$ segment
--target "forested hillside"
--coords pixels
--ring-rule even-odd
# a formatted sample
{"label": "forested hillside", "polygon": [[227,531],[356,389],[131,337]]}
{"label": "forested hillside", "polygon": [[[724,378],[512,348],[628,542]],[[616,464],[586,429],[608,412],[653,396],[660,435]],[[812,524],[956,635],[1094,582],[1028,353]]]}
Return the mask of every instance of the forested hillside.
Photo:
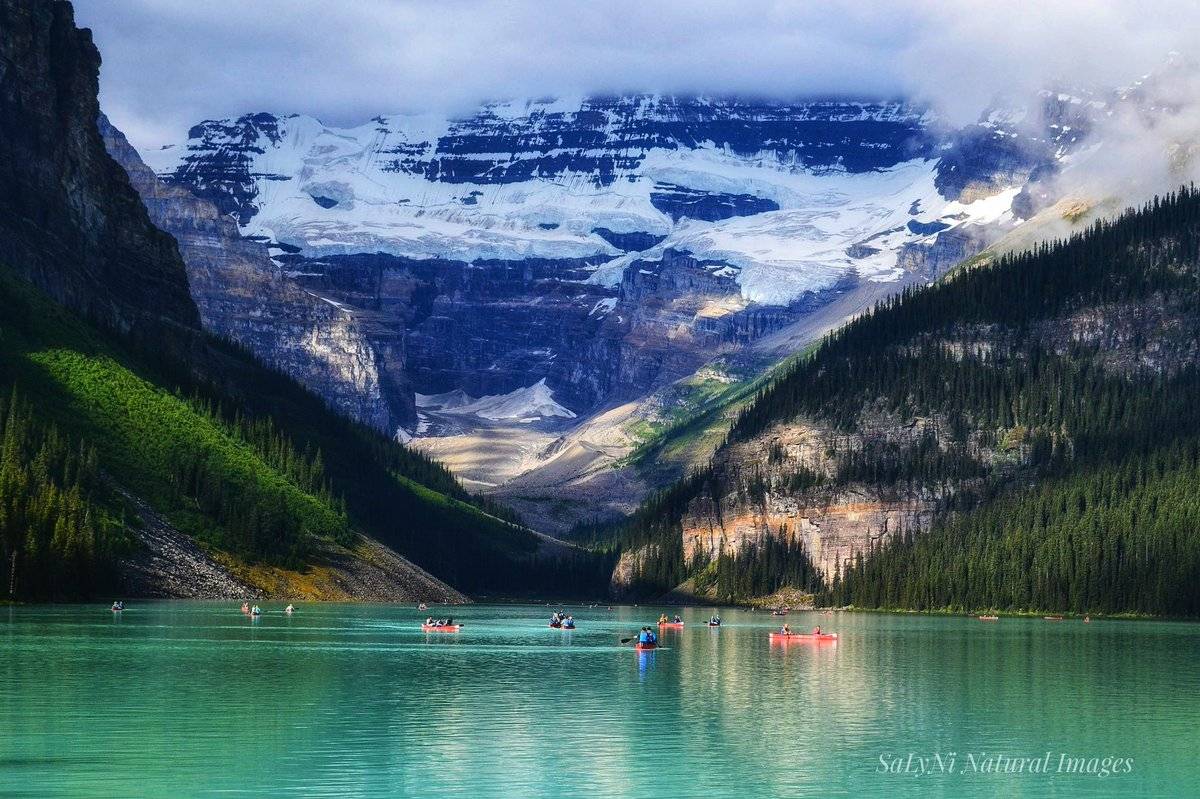
{"label": "forested hillside", "polygon": [[[0,272],[0,561],[3,565],[0,599],[83,597],[115,586],[118,564],[139,548],[139,507],[162,517],[173,535],[186,534],[253,588],[270,591],[255,575],[310,572],[332,560],[360,562],[365,551],[381,551],[363,535],[394,549],[369,566],[370,577],[453,595],[436,577],[462,590],[514,593],[598,584],[605,563],[588,553],[552,543],[506,518],[502,509],[469,496],[445,468],[369,429],[342,418],[290,379],[264,367],[237,346],[203,333],[175,239],[156,228],[123,169],[107,154],[98,126],[98,54],[89,32],[76,28],[70,3],[3,0],[0,6]],[[431,573],[432,577],[395,556],[397,552]]]}
{"label": "forested hillside", "polygon": [[[788,584],[812,588],[825,602],[871,607],[1032,609],[1185,614],[1200,613],[1200,420],[1193,409],[1200,396],[1200,193],[1188,187],[1064,241],[958,273],[930,287],[906,292],[830,336],[814,355],[789,368],[742,413],[711,467],[644,509],[627,533],[632,585],[662,591],[688,577],[719,586],[719,596],[762,595]],[[832,546],[828,530],[798,530],[805,516],[846,503],[850,494],[888,523],[839,540],[836,558],[825,551],[821,576],[811,567],[819,549]],[[727,517],[751,508],[759,519],[795,519],[795,525],[761,529],[748,548],[744,531],[733,547]],[[718,551],[687,545],[704,524],[719,531]],[[770,544],[772,540],[806,540],[804,551]],[[878,509],[896,507],[906,512],[884,517]]]}

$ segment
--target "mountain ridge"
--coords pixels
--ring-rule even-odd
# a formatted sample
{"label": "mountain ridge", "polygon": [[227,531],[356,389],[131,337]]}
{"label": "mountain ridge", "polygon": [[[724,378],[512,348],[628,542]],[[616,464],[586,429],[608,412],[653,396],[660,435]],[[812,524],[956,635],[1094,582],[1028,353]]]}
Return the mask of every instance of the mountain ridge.
{"label": "mountain ridge", "polygon": [[1110,221],[1099,220],[1074,237],[957,272],[931,287],[907,291],[832,335],[812,354],[778,376],[740,415],[713,462],[644,506],[626,533],[626,549],[614,578],[617,589],[666,591],[685,581],[704,596],[748,598],[788,587],[810,591],[825,603],[885,608],[1042,610],[1194,615],[1197,603],[1192,577],[1200,565],[1200,541],[1187,526],[1196,509],[1179,494],[1196,480],[1196,433],[1188,406],[1197,367],[1195,288],[1198,194],[1187,187]]}

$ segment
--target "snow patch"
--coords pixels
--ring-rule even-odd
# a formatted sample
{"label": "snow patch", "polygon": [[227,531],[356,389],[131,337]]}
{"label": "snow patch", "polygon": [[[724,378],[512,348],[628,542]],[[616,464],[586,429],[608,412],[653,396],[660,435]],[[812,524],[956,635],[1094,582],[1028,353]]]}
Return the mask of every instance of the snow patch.
{"label": "snow patch", "polygon": [[507,420],[528,421],[544,418],[577,418],[575,413],[553,400],[553,392],[546,384],[544,378],[531,386],[518,389],[503,395],[489,395],[474,400],[460,391],[439,395],[417,395],[417,406],[429,410],[436,410],[432,404],[425,404],[450,395],[459,395],[469,401],[436,407],[437,411],[444,414],[474,416],[493,421]]}

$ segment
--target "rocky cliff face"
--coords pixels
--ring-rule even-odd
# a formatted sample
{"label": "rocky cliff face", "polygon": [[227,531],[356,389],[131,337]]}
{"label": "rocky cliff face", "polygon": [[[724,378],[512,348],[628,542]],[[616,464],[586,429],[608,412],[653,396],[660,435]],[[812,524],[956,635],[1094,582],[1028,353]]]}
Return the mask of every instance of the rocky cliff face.
{"label": "rocky cliff face", "polygon": [[[895,283],[908,274],[934,275],[960,253],[969,254],[1014,221],[1009,209],[1012,193],[1045,156],[1024,138],[1014,146],[1006,129],[959,154],[925,111],[902,103],[846,100],[778,103],[639,95],[566,101],[488,104],[461,119],[403,116],[379,117],[357,128],[333,129],[311,118],[260,113],[200,123],[187,140],[146,153],[163,182],[186,189],[238,220],[242,233],[264,242],[287,279],[346,307],[375,314],[406,330],[407,356],[394,380],[424,395],[461,390],[474,397],[503,395],[545,381],[556,398],[580,418],[647,393],[780,328],[861,283]],[[989,192],[938,191],[939,174],[969,168],[991,179]],[[409,432],[420,435],[443,433],[447,427],[424,417]]]}
{"label": "rocky cliff face", "polygon": [[718,471],[729,489],[717,496],[704,495],[692,502],[682,520],[684,561],[715,559],[720,553],[734,554],[750,544],[761,544],[767,536],[781,536],[802,542],[816,566],[831,579],[856,557],[890,536],[926,529],[945,496],[933,492],[901,486],[882,488],[854,482],[834,483],[828,488],[805,488],[796,476],[802,470],[830,478],[837,473],[838,463],[829,453],[835,434],[840,448],[861,448],[868,439],[875,445],[912,442],[926,433],[927,425],[892,426],[879,419],[877,425],[851,442],[846,435],[801,422],[779,425],[762,437],[730,447],[721,454]]}
{"label": "rocky cliff face", "polygon": [[162,183],[143,162],[121,133],[101,114],[99,127],[108,151],[126,171],[142,199],[155,225],[175,237],[186,266],[190,289],[205,328],[242,344],[265,362],[297,379],[346,416],[388,433],[416,422],[412,394],[405,379],[406,356],[404,330],[380,315],[357,310],[324,297],[287,278],[271,260],[265,245],[243,238],[235,222],[207,200],[200,199],[185,188]]}
{"label": "rocky cliff face", "polygon": [[0,0],[0,183],[0,260],[66,305],[113,329],[162,345],[165,339],[186,347],[200,324],[198,312],[189,294],[185,270],[172,238],[155,227],[121,167],[107,153],[97,127],[99,55],[87,30],[76,29],[69,2]]}

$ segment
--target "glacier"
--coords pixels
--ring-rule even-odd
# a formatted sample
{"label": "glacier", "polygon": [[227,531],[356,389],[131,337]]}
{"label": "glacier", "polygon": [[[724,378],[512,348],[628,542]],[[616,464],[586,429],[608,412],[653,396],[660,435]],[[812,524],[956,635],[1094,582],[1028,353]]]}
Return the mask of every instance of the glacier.
{"label": "glacier", "polygon": [[[188,142],[152,150],[145,158],[160,176],[214,196],[238,219],[244,234],[274,244],[276,254],[296,253],[311,258],[358,253],[384,253],[408,258],[457,260],[584,259],[597,285],[616,286],[627,265],[672,250],[715,262],[737,281],[747,302],[781,305],[835,285],[849,275],[881,282],[899,279],[898,256],[906,247],[930,242],[929,229],[1013,222],[1010,192],[968,203],[942,196],[935,184],[940,162],[928,112],[900,103],[825,101],[785,105],[649,96],[495,103],[462,120],[426,115],[381,116],[356,127],[330,127],[311,117],[259,114],[198,124]],[[638,233],[659,243],[640,251],[618,249],[613,240]],[[702,202],[664,206],[664,186]],[[687,209],[716,205],[725,219],[692,218]]]}

